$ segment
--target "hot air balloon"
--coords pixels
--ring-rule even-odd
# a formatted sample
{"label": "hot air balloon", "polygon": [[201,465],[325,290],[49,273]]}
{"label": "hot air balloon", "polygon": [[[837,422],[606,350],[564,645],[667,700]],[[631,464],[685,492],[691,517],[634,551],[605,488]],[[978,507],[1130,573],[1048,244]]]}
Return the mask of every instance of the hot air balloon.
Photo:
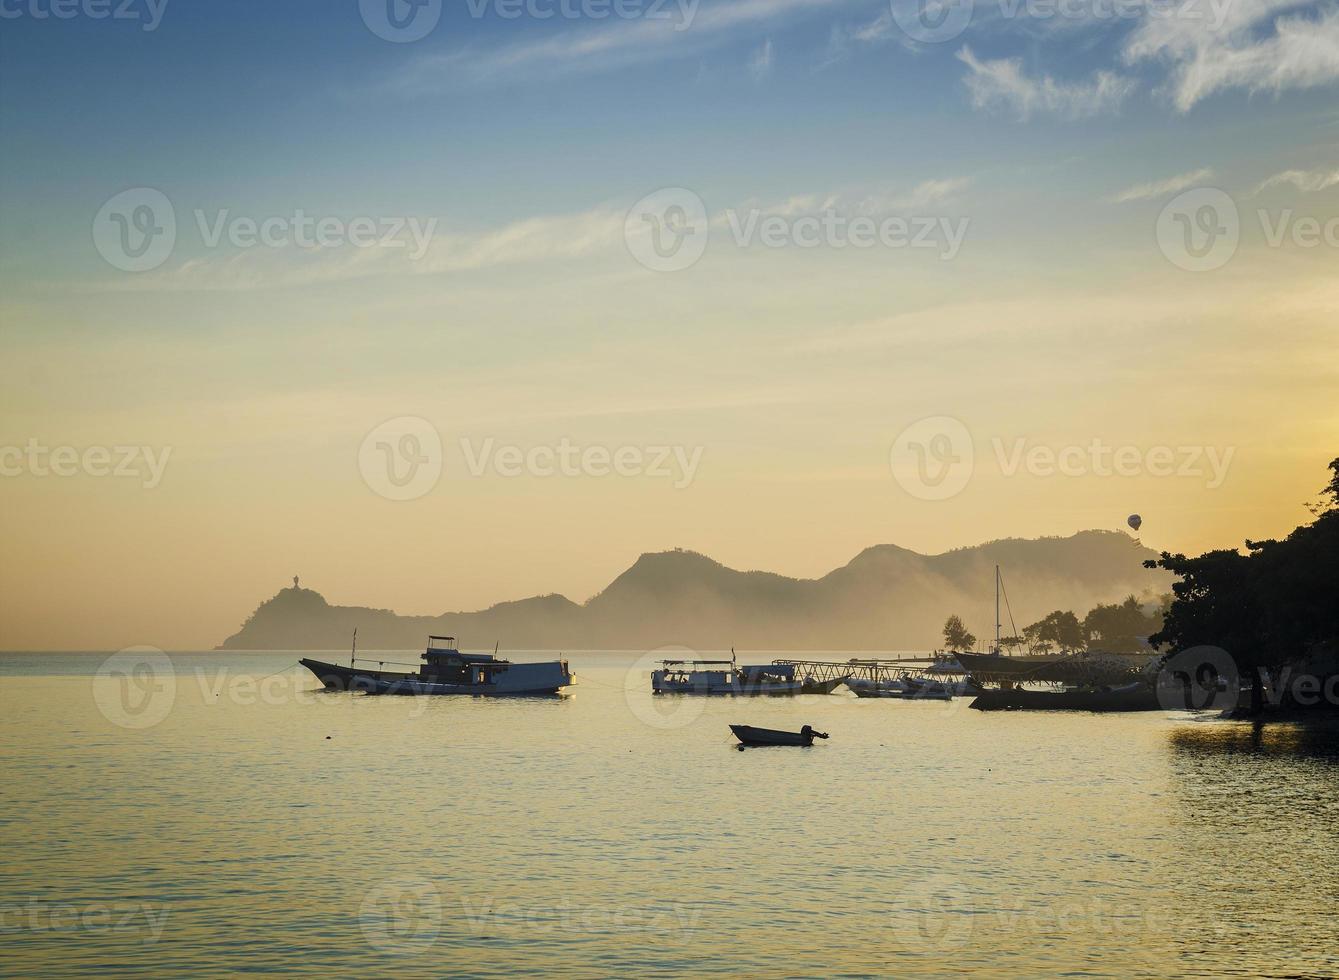
{"label": "hot air balloon", "polygon": [[1127,523],[1130,528],[1135,531],[1138,532],[1142,523],[1142,519],[1140,515],[1136,514],[1132,514],[1127,519]]}

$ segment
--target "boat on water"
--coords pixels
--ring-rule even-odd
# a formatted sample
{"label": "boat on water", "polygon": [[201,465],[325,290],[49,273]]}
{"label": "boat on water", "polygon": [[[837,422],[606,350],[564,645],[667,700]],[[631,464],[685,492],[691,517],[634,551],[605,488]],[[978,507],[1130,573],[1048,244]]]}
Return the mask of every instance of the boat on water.
{"label": "boat on water", "polygon": [[797,679],[794,664],[775,664],[738,666],[733,656],[731,660],[710,661],[700,660],[666,660],[661,662],[661,667],[652,672],[652,693],[733,696],[788,696],[802,693],[804,682]]}
{"label": "boat on water", "polygon": [[1079,688],[1060,690],[1038,690],[1018,688],[984,689],[969,706],[978,710],[1058,710],[1108,712],[1143,711],[1159,710],[1162,706],[1155,688],[1151,684],[1133,683],[1121,687]]}
{"label": "boat on water", "polygon": [[815,738],[828,739],[828,734],[815,731],[811,726],[806,725],[798,732],[793,732],[760,728],[744,725],[730,724],[730,729],[739,740],[741,749],[747,746],[812,746]]}
{"label": "boat on water", "polygon": [[369,669],[357,666],[356,648],[347,666],[303,658],[299,662],[314,673],[328,689],[356,691],[380,695],[552,696],[574,683],[567,660],[532,663],[514,663],[491,654],[460,653],[454,637],[430,636],[419,669],[412,673]]}
{"label": "boat on water", "polygon": [[840,686],[848,680],[848,676],[841,676],[825,680],[818,680],[811,676],[805,676],[801,681],[801,694],[826,695],[831,694]]}
{"label": "boat on water", "polygon": [[859,677],[851,677],[846,680],[847,687],[860,698],[903,698],[907,696],[909,688],[904,677],[899,677],[877,680]]}

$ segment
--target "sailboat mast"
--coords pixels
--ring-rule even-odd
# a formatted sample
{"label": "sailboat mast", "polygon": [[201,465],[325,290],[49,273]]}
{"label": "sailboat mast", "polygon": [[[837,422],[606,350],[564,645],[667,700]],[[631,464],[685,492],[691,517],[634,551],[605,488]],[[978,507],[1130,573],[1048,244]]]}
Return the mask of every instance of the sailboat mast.
{"label": "sailboat mast", "polygon": [[995,652],[998,656],[1001,652],[1000,637],[1001,624],[1000,621],[1000,567],[997,563],[995,567]]}

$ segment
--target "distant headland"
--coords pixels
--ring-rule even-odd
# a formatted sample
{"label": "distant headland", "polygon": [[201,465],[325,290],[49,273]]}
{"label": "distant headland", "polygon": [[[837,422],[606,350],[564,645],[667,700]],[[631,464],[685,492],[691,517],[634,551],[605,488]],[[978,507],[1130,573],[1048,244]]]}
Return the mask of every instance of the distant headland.
{"label": "distant headland", "polygon": [[467,648],[554,649],[647,649],[674,644],[697,650],[727,649],[873,651],[927,649],[941,646],[945,616],[957,612],[979,636],[993,633],[994,565],[1004,567],[1014,616],[1020,626],[1057,609],[1084,609],[1131,595],[1150,600],[1169,590],[1174,576],[1142,565],[1158,555],[1124,533],[1094,530],[1063,537],[1000,540],[928,556],[889,544],[867,548],[845,565],[817,579],[798,579],[761,571],[737,571],[695,552],[679,550],[646,554],[584,605],[555,594],[501,603],[481,611],[405,617],[387,609],[330,605],[320,593],[294,584],[264,602],[219,649],[346,649],[356,626],[360,649],[413,650],[431,633],[459,636]]}

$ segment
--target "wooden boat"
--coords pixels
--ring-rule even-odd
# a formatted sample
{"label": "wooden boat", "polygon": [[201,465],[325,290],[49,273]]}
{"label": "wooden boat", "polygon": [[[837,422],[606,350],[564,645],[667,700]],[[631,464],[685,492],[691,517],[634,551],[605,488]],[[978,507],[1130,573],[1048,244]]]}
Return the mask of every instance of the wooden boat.
{"label": "wooden boat", "polygon": [[826,695],[831,694],[848,679],[848,675],[821,681],[807,676],[801,680],[801,694]]}
{"label": "wooden boat", "polygon": [[1069,690],[983,689],[970,706],[979,710],[1068,710],[1100,712],[1153,711],[1162,709],[1156,690],[1150,685],[1133,684],[1122,687],[1083,690],[1077,689]]}
{"label": "wooden boat", "polygon": [[766,729],[743,725],[731,724],[729,727],[741,743],[740,748],[748,746],[811,746],[815,738],[827,739],[829,735],[814,730],[806,724],[799,733],[777,730]]}
{"label": "wooden boat", "polygon": [[653,693],[657,694],[790,696],[802,692],[802,682],[796,678],[794,665],[785,664],[751,665],[738,666],[732,652],[732,659],[728,661],[684,660],[665,660],[651,675]]}
{"label": "wooden boat", "polygon": [[494,655],[460,653],[453,637],[430,636],[418,673],[391,672],[357,667],[356,648],[347,667],[306,658],[299,662],[314,673],[328,689],[357,691],[375,695],[553,696],[572,683],[571,671],[566,660],[536,663],[518,663],[497,659]]}

